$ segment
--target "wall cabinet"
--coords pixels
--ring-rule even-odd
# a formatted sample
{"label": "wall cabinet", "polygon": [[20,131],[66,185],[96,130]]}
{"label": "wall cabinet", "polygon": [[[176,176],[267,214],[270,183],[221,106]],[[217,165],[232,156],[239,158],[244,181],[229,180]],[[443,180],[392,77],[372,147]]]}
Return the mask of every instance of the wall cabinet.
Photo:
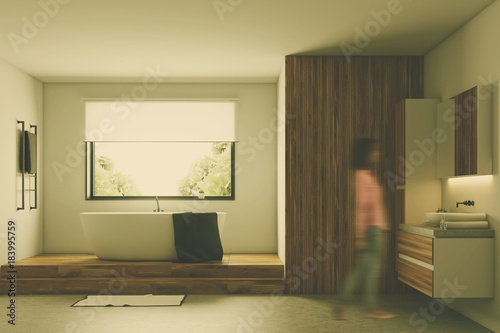
{"label": "wall cabinet", "polygon": [[492,148],[491,144],[492,138],[491,98],[489,87],[480,85],[469,89],[438,105],[437,114],[437,125],[444,133],[445,140],[438,144],[438,162],[437,171],[438,177],[443,178],[472,175],[486,175],[492,173]]}
{"label": "wall cabinet", "polygon": [[396,105],[396,168],[397,172],[396,183],[396,218],[398,223],[419,224],[425,219],[425,212],[434,211],[441,206],[441,181],[437,176],[436,170],[437,158],[437,141],[441,140],[440,133],[436,129],[436,109],[440,99],[405,99]]}
{"label": "wall cabinet", "polygon": [[435,298],[488,298],[493,297],[494,283],[494,238],[432,238],[398,230],[397,239],[397,271],[399,280],[429,296]]}

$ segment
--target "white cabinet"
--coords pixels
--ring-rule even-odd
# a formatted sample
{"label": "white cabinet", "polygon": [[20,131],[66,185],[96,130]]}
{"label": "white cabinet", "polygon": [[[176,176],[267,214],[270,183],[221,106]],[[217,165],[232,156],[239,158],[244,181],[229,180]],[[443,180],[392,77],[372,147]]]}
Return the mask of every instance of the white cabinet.
{"label": "white cabinet", "polygon": [[437,176],[437,143],[440,139],[436,126],[436,110],[440,99],[406,99],[398,103],[396,111],[396,168],[398,175],[397,191],[399,191],[396,201],[396,217],[399,223],[414,224],[420,224],[425,218],[425,212],[434,211],[441,206],[441,181]]}

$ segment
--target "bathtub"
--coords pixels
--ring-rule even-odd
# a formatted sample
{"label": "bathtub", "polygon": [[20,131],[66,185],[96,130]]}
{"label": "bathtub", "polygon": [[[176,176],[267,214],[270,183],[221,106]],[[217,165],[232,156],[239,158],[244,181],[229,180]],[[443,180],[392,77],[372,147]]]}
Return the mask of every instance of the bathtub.
{"label": "bathtub", "polygon": [[[98,258],[108,260],[153,261],[172,261],[177,260],[174,237],[173,216],[174,212],[87,212],[79,214],[84,234],[90,246]],[[221,236],[225,222],[226,213],[217,212],[219,233]]]}

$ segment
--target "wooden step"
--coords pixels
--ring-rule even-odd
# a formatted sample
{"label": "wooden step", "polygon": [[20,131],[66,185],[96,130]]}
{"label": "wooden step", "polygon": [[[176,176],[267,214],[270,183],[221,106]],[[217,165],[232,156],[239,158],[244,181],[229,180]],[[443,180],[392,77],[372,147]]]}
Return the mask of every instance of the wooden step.
{"label": "wooden step", "polygon": [[[199,263],[109,261],[98,259],[94,254],[45,254],[21,260],[15,263],[16,287],[16,294],[43,294],[116,293],[141,294],[147,293],[164,294],[189,293],[242,293],[261,294],[284,290],[283,264],[276,254],[225,254],[221,262],[212,264]],[[11,274],[12,269],[7,265],[2,265],[1,270],[0,292],[7,293],[10,283],[6,278]]]}
{"label": "wooden step", "polygon": [[[282,279],[241,279],[207,278],[166,278],[162,277],[146,278],[143,277],[139,278],[128,279],[90,278],[24,278],[16,279],[16,294],[22,295],[33,294],[100,294],[104,295],[113,294],[156,294],[203,293],[224,294],[228,293],[233,294],[266,294],[278,291],[284,292],[284,283]],[[2,280],[0,283],[0,292],[6,295],[9,289],[8,282]]]}
{"label": "wooden step", "polygon": [[[81,255],[81,259],[76,255],[61,255],[43,255],[21,260],[15,264],[18,278],[33,278],[42,277],[46,278],[71,277],[113,277],[118,273],[128,274],[137,277],[176,277],[247,278],[283,278],[283,265],[277,255],[260,254],[256,255],[240,254],[225,254],[221,262],[212,264],[200,263],[149,262],[107,261],[98,259],[95,255]],[[8,265],[2,265],[1,270],[1,276],[6,277],[9,273]]]}

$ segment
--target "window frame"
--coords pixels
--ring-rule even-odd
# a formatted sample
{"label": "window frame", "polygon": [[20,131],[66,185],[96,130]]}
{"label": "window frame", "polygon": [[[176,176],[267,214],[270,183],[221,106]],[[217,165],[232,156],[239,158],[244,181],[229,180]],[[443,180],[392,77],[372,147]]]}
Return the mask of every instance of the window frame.
{"label": "window frame", "polygon": [[[94,185],[95,177],[94,179],[95,156],[95,142],[86,142],[85,155],[86,165],[85,176],[86,192],[85,194],[86,200],[154,200],[157,196],[94,196]],[[229,142],[231,145],[231,196],[205,196],[204,199],[199,199],[198,196],[158,196],[158,199],[167,200],[235,200],[235,142]]]}

